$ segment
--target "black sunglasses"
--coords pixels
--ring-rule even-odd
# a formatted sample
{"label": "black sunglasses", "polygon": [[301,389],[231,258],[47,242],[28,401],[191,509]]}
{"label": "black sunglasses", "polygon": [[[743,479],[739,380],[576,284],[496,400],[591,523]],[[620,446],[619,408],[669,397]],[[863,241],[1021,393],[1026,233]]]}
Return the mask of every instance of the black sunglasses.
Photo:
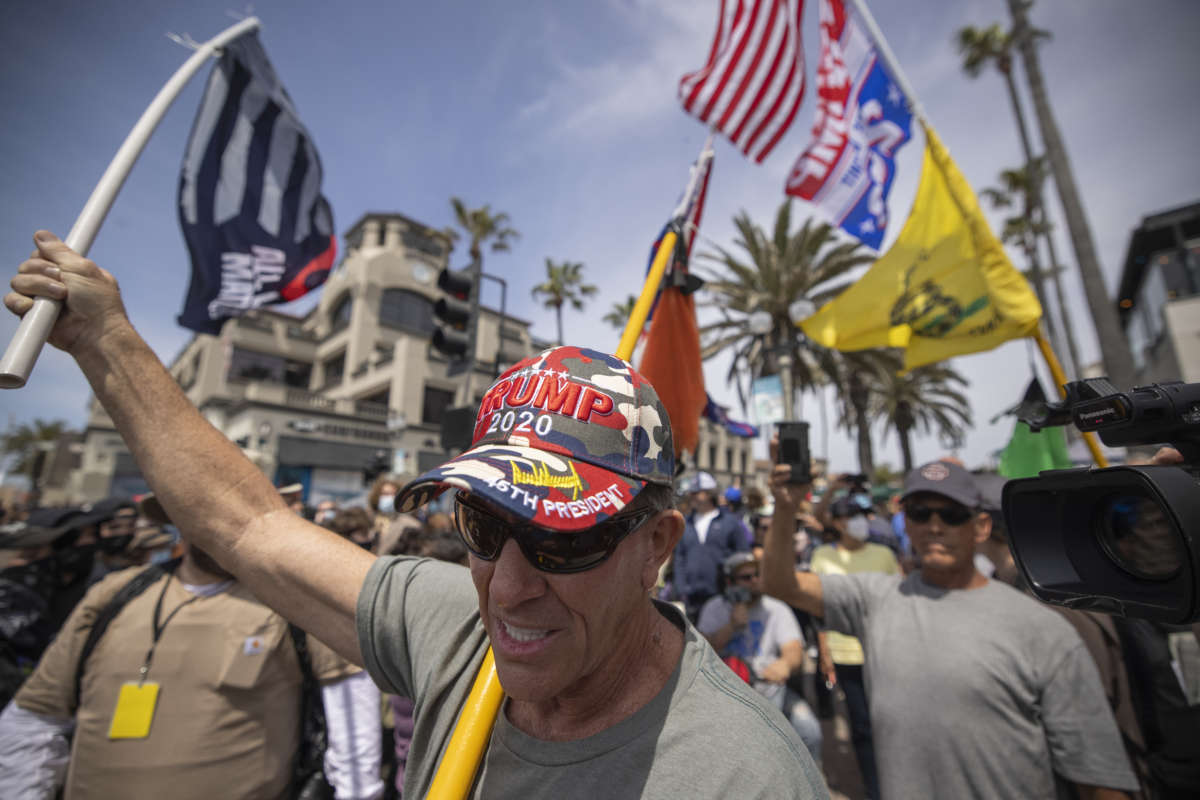
{"label": "black sunglasses", "polygon": [[956,526],[964,524],[974,516],[974,512],[962,505],[957,505],[941,507],[933,507],[922,505],[905,506],[905,514],[906,518],[918,523],[927,523],[935,513],[943,523],[952,526]]}
{"label": "black sunglasses", "polygon": [[514,523],[497,516],[469,496],[460,492],[456,494],[455,517],[459,531],[467,547],[475,556],[488,561],[496,560],[508,538],[514,538],[529,563],[541,571],[552,573],[572,573],[588,570],[609,558],[622,540],[656,514],[656,510],[648,509],[608,519],[583,530],[568,532],[555,531],[528,523]]}

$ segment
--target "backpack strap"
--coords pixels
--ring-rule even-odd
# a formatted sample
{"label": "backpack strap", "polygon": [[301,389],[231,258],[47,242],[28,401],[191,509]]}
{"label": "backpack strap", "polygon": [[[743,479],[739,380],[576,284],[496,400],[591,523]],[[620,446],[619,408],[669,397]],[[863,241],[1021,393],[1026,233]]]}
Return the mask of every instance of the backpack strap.
{"label": "backpack strap", "polygon": [[292,793],[294,797],[307,799],[333,796],[323,772],[324,755],[328,745],[325,713],[321,687],[313,671],[307,636],[304,630],[294,624],[289,623],[288,628],[294,646],[302,677],[301,692],[300,740],[293,764]]}
{"label": "backpack strap", "polygon": [[104,634],[107,628],[128,602],[141,594],[164,575],[172,573],[179,564],[180,559],[175,559],[164,564],[154,564],[136,575],[112,597],[108,603],[100,610],[85,641],[77,662],[75,677],[73,706],[77,709],[80,700],[81,682],[87,660]]}

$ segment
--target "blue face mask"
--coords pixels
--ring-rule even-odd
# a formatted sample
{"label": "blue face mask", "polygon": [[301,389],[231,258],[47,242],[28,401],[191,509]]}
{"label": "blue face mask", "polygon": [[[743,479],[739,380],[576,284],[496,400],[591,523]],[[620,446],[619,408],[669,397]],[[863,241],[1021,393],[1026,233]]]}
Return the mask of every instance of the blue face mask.
{"label": "blue face mask", "polygon": [[395,495],[381,495],[378,500],[377,505],[377,509],[380,513],[387,514],[393,513],[395,509]]}

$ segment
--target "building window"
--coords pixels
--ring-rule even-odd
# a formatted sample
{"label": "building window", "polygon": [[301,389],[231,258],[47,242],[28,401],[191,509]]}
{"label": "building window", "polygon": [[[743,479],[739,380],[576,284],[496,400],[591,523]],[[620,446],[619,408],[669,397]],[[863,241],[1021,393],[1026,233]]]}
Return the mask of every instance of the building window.
{"label": "building window", "polygon": [[[1149,344],[1154,344],[1162,334],[1165,325],[1163,320],[1162,311],[1169,299],[1161,265],[1154,264],[1148,269],[1137,300],[1136,306],[1145,312],[1146,335]],[[1139,309],[1135,307],[1135,312]]]}
{"label": "building window", "polygon": [[286,359],[280,356],[234,347],[227,376],[228,381],[237,382],[254,380],[280,384],[300,388],[308,388],[312,365],[307,362]]}
{"label": "building window", "polygon": [[345,360],[345,351],[332,358],[324,362],[324,383],[326,387],[340,384],[344,378]]}
{"label": "building window", "polygon": [[378,227],[378,232],[377,241],[378,245],[382,247],[386,244],[387,234],[387,222],[381,220]]}
{"label": "building window", "polygon": [[735,462],[734,451],[732,447],[726,449],[725,471],[733,473],[735,468]]}
{"label": "building window", "polygon": [[331,333],[341,330],[349,326],[352,312],[352,296],[348,293],[334,304],[330,314]]}
{"label": "building window", "polygon": [[717,463],[718,455],[718,449],[716,445],[710,445],[708,451],[709,471],[718,471]]}
{"label": "building window", "polygon": [[305,389],[309,387],[311,376],[312,364],[308,362],[298,361],[287,359],[284,364],[284,368],[283,383],[290,387]]}
{"label": "building window", "polygon": [[747,452],[744,448],[741,453],[741,475],[746,476],[748,473],[748,456]]}
{"label": "building window", "polygon": [[380,325],[409,331],[425,337],[432,335],[435,326],[433,312],[433,302],[423,295],[403,289],[387,289],[382,292],[379,313]]}
{"label": "building window", "polygon": [[1135,370],[1141,370],[1145,365],[1145,350],[1151,343],[1147,334],[1144,316],[1141,308],[1135,307],[1130,313],[1126,329],[1127,336]]}
{"label": "building window", "polygon": [[443,253],[443,246],[439,241],[418,231],[411,229],[403,230],[402,236],[402,240],[405,245],[410,248],[429,255],[440,258]]}
{"label": "building window", "polygon": [[422,422],[426,424],[440,425],[444,417],[445,412],[453,403],[454,394],[453,390],[447,390],[429,386],[425,386],[422,412]]}

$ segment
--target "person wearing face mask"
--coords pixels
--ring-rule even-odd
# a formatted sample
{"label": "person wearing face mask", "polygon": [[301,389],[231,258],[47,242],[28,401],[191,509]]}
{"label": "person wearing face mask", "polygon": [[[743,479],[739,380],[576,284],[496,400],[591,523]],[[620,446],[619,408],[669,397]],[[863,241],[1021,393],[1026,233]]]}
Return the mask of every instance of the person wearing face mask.
{"label": "person wearing face mask", "polygon": [[404,484],[397,476],[389,473],[384,473],[375,480],[368,494],[368,509],[374,516],[372,528],[372,535],[377,540],[397,517],[398,513],[395,504],[396,496]]}
{"label": "person wearing face mask", "polygon": [[33,668],[56,631],[50,619],[50,604],[56,589],[56,566],[52,542],[63,534],[54,527],[41,524],[50,521],[45,509],[33,513],[32,520],[18,521],[0,526],[0,703],[7,703]]}
{"label": "person wearing face mask", "polygon": [[338,505],[334,500],[326,499],[317,503],[313,516],[313,522],[319,525],[328,527],[329,523],[337,516],[340,511]]}
{"label": "person wearing face mask", "polygon": [[[301,699],[305,691],[319,694],[325,718],[326,744],[320,767],[328,797],[378,800],[384,789],[379,774],[379,694],[365,673],[266,607],[203,549],[186,542],[181,557],[161,566],[141,591],[125,597],[84,656],[92,631],[115,598],[142,574],[142,567],[115,572],[90,589],[22,686],[0,712],[0,797],[54,797],[60,788],[65,798],[96,797],[159,798],[164,796],[242,798],[310,797],[290,784],[305,722]],[[141,502],[149,521],[170,524],[156,499]],[[151,690],[146,706],[127,702],[130,686]]]}
{"label": "person wearing face mask", "polygon": [[133,564],[127,552],[134,535],[137,516],[136,506],[130,497],[114,496],[81,507],[82,516],[71,523],[80,530],[94,526],[96,530],[96,555],[89,574],[87,586],[94,585],[111,572],[129,567]]}
{"label": "person wearing face mask", "polygon": [[[822,631],[818,633],[819,667],[827,683],[840,685],[845,696],[853,743],[864,787],[870,798],[880,798],[879,785],[875,763],[863,673],[864,653],[858,638],[833,631]],[[817,547],[812,556],[811,571],[823,575],[841,575],[869,572],[898,575],[900,570],[896,557],[888,547],[867,541],[871,532],[865,509],[850,496],[835,500],[830,509],[831,524],[840,536],[835,542]]]}

